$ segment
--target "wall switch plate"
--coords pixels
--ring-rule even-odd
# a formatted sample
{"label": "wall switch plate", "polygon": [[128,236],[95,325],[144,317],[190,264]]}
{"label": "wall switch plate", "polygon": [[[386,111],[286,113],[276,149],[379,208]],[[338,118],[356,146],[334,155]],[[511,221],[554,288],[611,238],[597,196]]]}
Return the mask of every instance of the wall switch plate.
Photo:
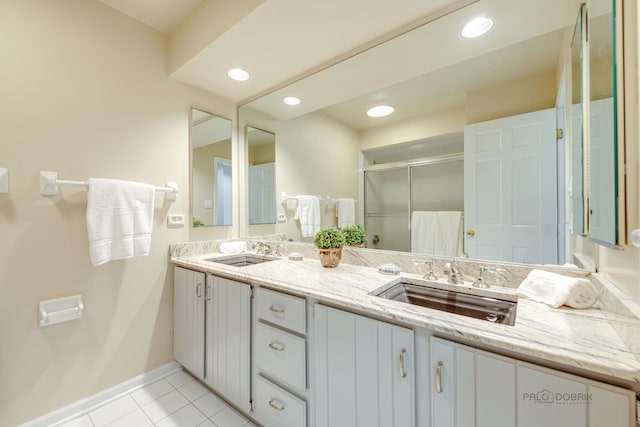
{"label": "wall switch plate", "polygon": [[171,214],[167,216],[167,225],[176,227],[177,226],[184,226],[185,224],[185,216],[182,214]]}
{"label": "wall switch plate", "polygon": [[282,213],[278,213],[277,217],[277,221],[280,222],[285,222],[286,220],[286,214]]}

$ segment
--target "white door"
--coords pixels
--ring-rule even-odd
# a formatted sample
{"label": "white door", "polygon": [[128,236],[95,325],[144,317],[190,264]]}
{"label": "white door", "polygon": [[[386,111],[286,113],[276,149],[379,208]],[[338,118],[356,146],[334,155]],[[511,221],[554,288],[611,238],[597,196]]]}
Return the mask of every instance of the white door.
{"label": "white door", "polygon": [[205,382],[222,394],[228,400],[240,408],[249,411],[250,391],[250,286],[246,284],[213,276],[207,276],[206,333],[206,373]]}
{"label": "white door", "polygon": [[214,225],[219,226],[228,226],[232,225],[232,165],[230,161],[226,159],[214,157],[215,183],[215,214]]}
{"label": "white door", "polygon": [[205,331],[204,302],[203,296],[204,292],[205,277],[204,273],[197,272],[178,267],[174,267],[174,359],[199,378],[204,378]]}
{"label": "white door", "polygon": [[276,222],[276,216],[275,175],[275,163],[268,163],[254,166],[249,166],[248,173],[248,179],[249,185],[248,189],[249,203],[249,224],[271,224]]}
{"label": "white door", "polygon": [[315,305],[313,342],[314,354],[314,418],[316,427],[367,427],[374,426],[397,427],[415,426],[415,414],[414,334],[412,330],[332,308]]}
{"label": "white door", "polygon": [[473,258],[515,262],[556,264],[558,260],[557,213],[557,172],[555,108],[466,126],[464,139],[465,223],[465,251]]}

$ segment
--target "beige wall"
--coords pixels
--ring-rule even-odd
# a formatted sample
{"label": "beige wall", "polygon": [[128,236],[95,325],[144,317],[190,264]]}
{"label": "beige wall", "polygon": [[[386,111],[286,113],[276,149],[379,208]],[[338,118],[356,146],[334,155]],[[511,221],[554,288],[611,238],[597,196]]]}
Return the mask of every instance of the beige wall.
{"label": "beige wall", "polygon": [[275,143],[271,144],[266,144],[255,146],[249,148],[249,165],[257,165],[275,162]]}
{"label": "beige wall", "polygon": [[[14,426],[172,361],[172,275],[168,258],[168,244],[188,240],[188,228],[166,228],[166,213],[189,214],[189,110],[192,105],[227,117],[235,117],[235,106],[202,91],[191,89],[167,77],[165,36],[97,2],[85,0],[28,0],[0,2],[0,113],[1,117],[0,166],[10,168],[10,194],[0,194],[0,426]],[[174,203],[163,203],[163,195],[157,194],[150,256],[90,266],[85,219],[87,192],[63,187],[61,197],[47,198],[39,195],[38,171],[43,170],[59,171],[61,179],[84,180],[90,177],[108,177],[163,185],[166,180],[176,181],[182,190]],[[38,327],[37,301],[82,293],[86,309],[82,319],[43,328]]]}

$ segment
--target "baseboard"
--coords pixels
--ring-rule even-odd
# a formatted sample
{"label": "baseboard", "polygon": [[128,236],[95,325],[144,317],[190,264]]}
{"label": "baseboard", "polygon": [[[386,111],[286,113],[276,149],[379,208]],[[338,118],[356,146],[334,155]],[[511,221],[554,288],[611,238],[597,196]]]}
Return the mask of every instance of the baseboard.
{"label": "baseboard", "polygon": [[85,415],[92,411],[133,391],[172,373],[184,369],[177,362],[173,361],[156,369],[142,374],[114,386],[108,389],[59,409],[44,415],[36,419],[24,423],[19,427],[53,427],[61,425],[81,416]]}

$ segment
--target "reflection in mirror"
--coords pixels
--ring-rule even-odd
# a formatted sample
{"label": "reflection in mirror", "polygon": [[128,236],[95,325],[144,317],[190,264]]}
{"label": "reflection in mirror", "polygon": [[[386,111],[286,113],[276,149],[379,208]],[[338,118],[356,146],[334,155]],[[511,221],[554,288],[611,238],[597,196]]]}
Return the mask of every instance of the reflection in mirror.
{"label": "reflection in mirror", "polygon": [[572,118],[571,167],[571,211],[572,215],[571,234],[578,235],[586,235],[586,216],[584,191],[583,136],[583,68],[584,64],[583,48],[585,44],[584,7],[580,7],[571,42],[571,58],[572,86],[571,90],[572,106],[571,114]]}
{"label": "reflection in mirror", "polygon": [[[369,240],[367,247],[413,251],[411,220],[416,211],[458,212],[465,219],[459,237],[463,237],[462,252],[472,257],[517,262],[560,264],[573,261],[565,237],[567,225],[559,212],[568,198],[564,164],[559,168],[556,150],[556,104],[561,76],[571,88],[571,41],[580,1],[566,0],[512,1],[488,0],[473,4],[243,106],[240,110],[241,117],[260,117],[265,128],[277,130],[280,170],[287,171],[286,178],[279,179],[278,188],[290,194],[314,194],[358,198],[359,222],[365,225]],[[457,34],[464,23],[480,14],[493,16],[497,23],[492,31],[477,39],[464,41]],[[303,239],[286,204],[287,224],[276,224],[275,231],[297,241]],[[386,102],[397,107],[393,115],[376,119],[365,116],[367,108]],[[303,100],[296,108],[282,104],[283,97],[295,94]],[[445,141],[450,144],[444,152],[432,149]],[[330,225],[331,218],[323,217],[323,225]],[[476,183],[482,183],[482,192],[477,193]],[[442,156],[462,156],[451,161]],[[331,206],[323,206],[323,213],[331,211]],[[503,247],[493,245],[499,239]]]}
{"label": "reflection in mirror", "polygon": [[590,149],[589,156],[590,170],[589,233],[591,240],[611,246],[616,246],[618,237],[617,192],[617,143],[614,93],[616,82],[614,72],[615,45],[614,2],[610,0],[590,0],[588,4],[589,58],[589,139]]}
{"label": "reflection in mirror", "polygon": [[232,202],[231,160],[231,121],[200,110],[192,108],[191,113],[192,120],[191,133],[192,192],[192,227],[211,226],[232,226],[231,216]]}
{"label": "reflection in mirror", "polygon": [[276,220],[275,168],[275,134],[266,131],[251,127],[247,127],[246,132],[246,137],[248,150],[248,186],[249,220],[249,225],[262,224],[274,224]]}

